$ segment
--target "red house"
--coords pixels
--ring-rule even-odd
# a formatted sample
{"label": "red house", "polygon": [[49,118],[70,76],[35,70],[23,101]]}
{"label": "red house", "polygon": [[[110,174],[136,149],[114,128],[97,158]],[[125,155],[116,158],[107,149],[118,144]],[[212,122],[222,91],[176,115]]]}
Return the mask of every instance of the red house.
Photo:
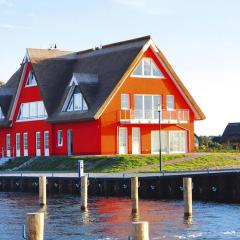
{"label": "red house", "polygon": [[157,46],[153,42],[150,36],[139,38],[111,44],[78,52],[69,52],[56,49],[28,49],[25,57],[20,67],[0,91],[0,148],[3,156],[23,156],[97,154],[153,154],[159,152],[159,127],[161,127],[161,144],[163,153],[179,153],[192,152],[194,148],[194,121],[205,119],[204,115]]}

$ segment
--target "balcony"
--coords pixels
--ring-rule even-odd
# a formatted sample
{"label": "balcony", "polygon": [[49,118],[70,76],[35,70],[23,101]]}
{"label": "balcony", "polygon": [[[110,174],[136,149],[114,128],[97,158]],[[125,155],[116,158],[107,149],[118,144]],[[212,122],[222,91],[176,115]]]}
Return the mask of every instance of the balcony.
{"label": "balcony", "polygon": [[[159,112],[156,110],[135,110],[129,109],[131,110],[121,110],[120,113],[120,122],[123,123],[130,123],[135,124],[133,123],[148,124],[157,124],[159,121]],[[189,110],[178,109],[176,110],[162,110],[161,113],[161,123],[164,124],[179,124],[188,123],[189,121]]]}

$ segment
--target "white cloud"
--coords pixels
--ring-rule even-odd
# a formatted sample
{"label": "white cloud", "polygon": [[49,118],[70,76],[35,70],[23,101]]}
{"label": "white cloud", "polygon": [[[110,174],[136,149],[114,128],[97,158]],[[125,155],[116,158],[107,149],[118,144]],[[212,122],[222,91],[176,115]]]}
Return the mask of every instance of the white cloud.
{"label": "white cloud", "polygon": [[10,0],[0,0],[0,5],[8,7],[13,7],[14,5],[14,3]]}

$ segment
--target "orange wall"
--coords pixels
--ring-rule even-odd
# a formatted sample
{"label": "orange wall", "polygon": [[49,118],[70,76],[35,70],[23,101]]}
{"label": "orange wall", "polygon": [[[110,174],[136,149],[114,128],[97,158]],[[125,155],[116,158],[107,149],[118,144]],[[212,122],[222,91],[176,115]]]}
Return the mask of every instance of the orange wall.
{"label": "orange wall", "polygon": [[124,83],[121,87],[117,92],[101,116],[101,150],[103,154],[113,153],[117,153],[117,128],[120,126],[128,128],[128,152],[131,153],[131,137],[132,139],[131,130],[132,127],[140,127],[141,135],[141,147],[142,153],[150,153],[151,149],[151,139],[150,130],[158,130],[159,127],[158,124],[120,124],[119,119],[119,114],[121,107],[121,93],[130,94],[130,108],[134,110],[134,94],[157,94],[162,96],[162,108],[166,110],[166,95],[174,95],[175,101],[175,109],[189,109],[190,113],[190,120],[188,124],[182,124],[178,126],[173,124],[162,124],[161,126],[162,130],[182,130],[181,127],[188,131],[189,144],[188,148],[190,152],[194,150],[194,115],[187,103],[155,56],[151,49],[149,49],[145,52],[144,57],[151,57],[155,62],[166,78],[165,79],[155,78],[148,78],[128,77]]}

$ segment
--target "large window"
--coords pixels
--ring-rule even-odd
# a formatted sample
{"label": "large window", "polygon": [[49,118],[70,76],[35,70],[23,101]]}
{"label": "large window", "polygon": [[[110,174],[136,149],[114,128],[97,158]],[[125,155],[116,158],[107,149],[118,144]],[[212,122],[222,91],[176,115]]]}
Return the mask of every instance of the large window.
{"label": "large window", "polygon": [[30,72],[29,73],[26,85],[26,87],[36,86],[37,84],[35,77],[32,71]]}
{"label": "large window", "polygon": [[139,64],[137,66],[132,75],[134,76],[151,77],[164,77],[163,74],[157,66],[153,60],[154,59],[148,58],[143,58]]}
{"label": "large window", "polygon": [[84,111],[88,109],[85,99],[84,99],[82,94],[79,90],[79,89],[75,87],[74,91],[71,97],[67,107],[66,111],[70,112],[75,111]]}
{"label": "large window", "polygon": [[130,107],[129,98],[129,94],[121,94],[121,109],[125,110],[123,109],[129,109]]}
{"label": "large window", "polygon": [[18,121],[38,120],[42,119],[46,119],[47,115],[43,102],[44,101],[38,101],[36,102],[22,103],[20,107],[18,118]]}
{"label": "large window", "polygon": [[162,101],[161,96],[159,95],[135,95],[135,119],[158,119],[158,110],[159,106],[161,109]]}
{"label": "large window", "polygon": [[63,131],[62,130],[58,130],[57,134],[57,138],[58,146],[63,146]]}

